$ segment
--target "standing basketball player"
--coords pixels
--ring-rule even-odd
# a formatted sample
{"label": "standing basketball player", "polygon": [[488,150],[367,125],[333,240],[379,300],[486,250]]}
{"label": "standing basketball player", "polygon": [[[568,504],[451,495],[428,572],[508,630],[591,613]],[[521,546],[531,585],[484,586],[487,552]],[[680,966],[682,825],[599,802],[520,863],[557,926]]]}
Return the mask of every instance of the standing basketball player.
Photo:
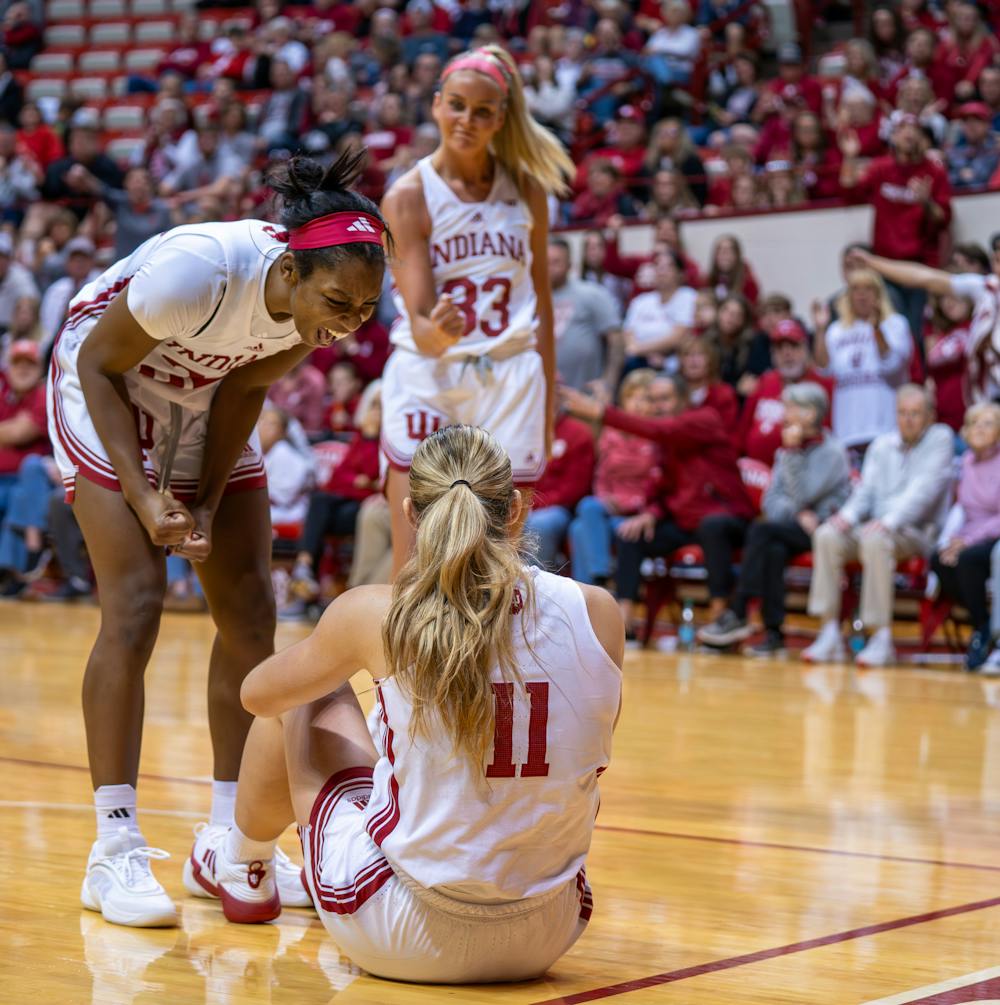
{"label": "standing basketball player", "polygon": [[[321,917],[340,949],[371,974],[405,981],[474,982],[526,980],[539,976],[579,938],[592,910],[584,868],[599,802],[598,779],[609,761],[612,733],[620,705],[624,628],[616,603],[606,591],[524,566],[518,552],[521,497],[513,483],[511,463],[495,438],[480,428],[450,426],[424,439],[412,457],[405,514],[415,527],[415,552],[392,587],[368,586],[346,592],[329,607],[311,637],[267,660],[246,679],[242,693],[245,707],[256,714],[241,765],[235,824],[229,833],[195,845],[194,873],[234,922],[268,921],[281,911],[273,874],[276,839],[293,818],[300,824],[308,882]],[[377,734],[374,744],[348,679],[364,667],[375,677]]]}
{"label": "standing basketball player", "polygon": [[[84,677],[83,702],[98,827],[80,897],[84,906],[121,925],[148,926],[174,924],[175,907],[150,870],[148,859],[164,855],[146,847],[136,819],[136,786],[144,708],[144,672],[157,636],[165,587],[165,548],[195,560],[217,631],[209,669],[208,704],[214,763],[210,831],[230,824],[239,763],[250,721],[239,702],[239,687],[249,670],[272,653],[275,618],[270,572],[271,529],[262,458],[251,435],[269,385],[312,350],[357,329],[375,310],[384,269],[383,222],[374,204],[347,189],[359,171],[358,157],[341,159],[326,171],[314,161],[294,161],[271,183],[284,200],[282,219],[288,233],[260,221],[182,226],[151,239],[86,286],[74,299],[54,352],[49,381],[50,431],[60,469],[94,567],[101,603],[101,626]],[[292,903],[309,904],[296,869],[287,862],[281,887]]]}
{"label": "standing basketball player", "polygon": [[557,139],[529,116],[515,63],[501,47],[487,46],[454,58],[444,69],[432,109],[442,137],[438,149],[395,183],[382,202],[386,220],[398,236],[398,260],[392,265],[400,318],[390,334],[396,348],[384,372],[382,447],[390,466],[386,489],[393,516],[394,565],[397,572],[410,553],[413,537],[402,511],[408,468],[419,441],[438,428],[455,422],[481,426],[496,434],[511,459],[516,483],[531,486],[543,472],[553,417],[554,354],[552,301],[547,271],[548,194],[560,191],[576,169]]}

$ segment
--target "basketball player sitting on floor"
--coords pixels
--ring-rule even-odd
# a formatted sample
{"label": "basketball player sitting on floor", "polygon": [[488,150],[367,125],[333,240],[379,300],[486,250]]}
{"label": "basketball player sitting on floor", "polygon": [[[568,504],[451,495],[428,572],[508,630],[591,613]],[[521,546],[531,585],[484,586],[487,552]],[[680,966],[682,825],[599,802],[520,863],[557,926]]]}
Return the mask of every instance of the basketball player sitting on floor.
{"label": "basketball player sitting on floor", "polygon": [[[573,945],[591,916],[592,900],[584,869],[599,801],[598,778],[609,761],[612,733],[620,705],[623,622],[610,593],[526,566],[517,549],[521,494],[514,489],[510,459],[488,432],[467,426],[450,426],[426,438],[413,454],[405,510],[416,531],[416,549],[394,586],[358,587],[335,600],[309,638],[268,659],[251,673],[241,691],[245,707],[255,715],[240,770],[235,827],[195,846],[191,868],[205,891],[220,897],[229,921],[268,922],[282,911],[273,875],[276,840],[293,818],[300,826],[307,884],[325,926],[343,951],[374,976],[411,981],[460,983],[525,980],[539,976]],[[375,678],[377,731],[373,742],[349,679],[363,667]]]}

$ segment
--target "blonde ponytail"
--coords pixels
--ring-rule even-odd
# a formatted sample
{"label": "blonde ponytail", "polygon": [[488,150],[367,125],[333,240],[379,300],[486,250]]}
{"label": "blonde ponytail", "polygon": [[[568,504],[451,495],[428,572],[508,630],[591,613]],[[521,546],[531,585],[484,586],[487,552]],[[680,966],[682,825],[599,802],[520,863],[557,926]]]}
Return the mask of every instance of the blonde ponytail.
{"label": "blonde ponytail", "polygon": [[399,574],[382,630],[387,674],[393,676],[413,706],[412,735],[430,737],[437,722],[442,723],[456,750],[481,763],[493,739],[494,719],[493,669],[498,664],[504,680],[521,681],[514,655],[513,634],[515,613],[534,611],[532,588],[510,528],[514,491],[510,460],[490,433],[470,426],[450,426],[423,440],[414,455],[409,476],[409,493],[417,520],[415,554]]}
{"label": "blonde ponytail", "polygon": [[[516,63],[506,50],[497,45],[487,45],[473,51],[475,55],[496,64],[508,84],[505,106],[506,117],[502,128],[492,141],[493,154],[514,180],[523,195],[527,178],[535,180],[548,195],[566,195],[569,190],[569,181],[575,176],[576,166],[562,144],[553,133],[538,123],[531,115],[524,96],[522,80]],[[467,52],[455,57],[451,62],[456,62],[472,55]]]}

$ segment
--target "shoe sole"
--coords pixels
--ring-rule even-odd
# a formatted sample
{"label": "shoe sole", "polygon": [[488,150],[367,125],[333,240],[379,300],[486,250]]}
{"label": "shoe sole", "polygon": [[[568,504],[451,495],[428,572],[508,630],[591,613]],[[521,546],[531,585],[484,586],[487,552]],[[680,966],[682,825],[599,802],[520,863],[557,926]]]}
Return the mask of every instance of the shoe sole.
{"label": "shoe sole", "polygon": [[103,903],[93,895],[85,877],[82,883],[80,896],[81,904],[85,909],[101,914],[107,922],[125,927],[148,928],[174,927],[178,924],[176,910],[171,903],[171,913],[162,912],[155,914],[129,913],[117,911],[112,905]]}
{"label": "shoe sole", "polygon": [[755,633],[755,629],[748,625],[741,628],[722,633],[714,633],[710,635],[699,633],[696,637],[699,642],[714,648],[726,648],[748,639]]}
{"label": "shoe sole", "polygon": [[276,890],[273,896],[266,901],[248,902],[234,896],[221,885],[214,883],[204,875],[199,863],[191,856],[185,864],[185,885],[187,886],[186,873],[189,864],[192,878],[209,896],[220,900],[227,920],[233,923],[244,924],[256,924],[269,922],[279,917],[282,909],[281,901]]}

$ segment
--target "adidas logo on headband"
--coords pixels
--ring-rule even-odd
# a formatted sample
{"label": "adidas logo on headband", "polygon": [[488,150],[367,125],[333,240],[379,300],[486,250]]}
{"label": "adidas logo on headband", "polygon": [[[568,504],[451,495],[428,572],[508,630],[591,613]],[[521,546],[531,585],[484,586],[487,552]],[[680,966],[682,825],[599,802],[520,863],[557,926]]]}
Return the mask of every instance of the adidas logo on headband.
{"label": "adidas logo on headband", "polygon": [[376,234],[377,230],[364,217],[358,217],[353,224],[350,225],[345,229],[349,232],[356,233],[360,232]]}

